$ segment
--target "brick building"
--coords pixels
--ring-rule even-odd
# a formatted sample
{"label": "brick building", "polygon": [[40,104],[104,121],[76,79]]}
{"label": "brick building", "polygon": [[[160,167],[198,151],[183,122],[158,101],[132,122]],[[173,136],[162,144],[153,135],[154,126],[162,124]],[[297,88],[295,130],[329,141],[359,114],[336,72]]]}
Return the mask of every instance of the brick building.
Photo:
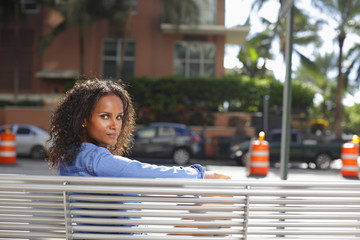
{"label": "brick building", "polygon": [[[249,31],[248,27],[241,26],[229,29],[224,26],[225,12],[225,0],[195,0],[200,10],[199,25],[180,25],[176,29],[175,25],[167,23],[164,17],[164,9],[160,2],[155,0],[134,0],[134,5],[131,22],[131,28],[123,70],[124,76],[138,76],[157,77],[173,75],[186,76],[198,76],[221,77],[224,73],[223,63],[225,44],[235,44],[242,45]],[[16,57],[14,32],[15,28],[11,25],[0,27],[0,98],[12,99],[15,91],[19,98],[41,98],[51,100],[55,93],[61,93],[65,84],[79,76],[80,62],[78,26],[73,27],[54,38],[51,45],[40,58],[37,54],[37,49],[40,38],[61,22],[62,17],[60,13],[49,7],[37,5],[31,0],[21,0],[21,10],[26,16],[26,23],[20,25],[19,32],[20,36],[19,61],[19,83],[17,89],[14,84],[14,79]],[[104,20],[95,23],[85,29],[84,54],[84,71],[86,76],[95,77],[114,77],[116,71],[115,67],[120,58],[121,39],[113,40],[108,37],[108,22]]]}

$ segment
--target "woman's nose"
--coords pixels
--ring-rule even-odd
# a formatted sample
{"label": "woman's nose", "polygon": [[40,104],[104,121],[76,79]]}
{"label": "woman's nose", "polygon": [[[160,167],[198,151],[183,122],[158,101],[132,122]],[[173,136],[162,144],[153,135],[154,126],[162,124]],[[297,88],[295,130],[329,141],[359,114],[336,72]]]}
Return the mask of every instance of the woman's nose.
{"label": "woman's nose", "polygon": [[115,118],[114,117],[111,121],[111,128],[117,129],[121,127],[120,121],[119,121]]}

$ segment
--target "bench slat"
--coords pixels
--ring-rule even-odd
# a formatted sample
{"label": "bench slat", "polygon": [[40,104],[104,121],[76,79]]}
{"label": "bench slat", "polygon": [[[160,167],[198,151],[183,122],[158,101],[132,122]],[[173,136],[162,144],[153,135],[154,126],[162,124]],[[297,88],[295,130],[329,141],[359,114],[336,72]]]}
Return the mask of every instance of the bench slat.
{"label": "bench slat", "polygon": [[[0,175],[0,238],[17,239],[127,239],[180,240],[191,239],[194,234],[197,240],[234,239],[282,239],[286,240],[313,239],[335,239],[339,240],[358,239],[360,235],[360,183],[356,181],[332,182],[264,181],[165,179],[105,178],[77,177]],[[125,235],[119,233],[149,233],[146,235]]]}

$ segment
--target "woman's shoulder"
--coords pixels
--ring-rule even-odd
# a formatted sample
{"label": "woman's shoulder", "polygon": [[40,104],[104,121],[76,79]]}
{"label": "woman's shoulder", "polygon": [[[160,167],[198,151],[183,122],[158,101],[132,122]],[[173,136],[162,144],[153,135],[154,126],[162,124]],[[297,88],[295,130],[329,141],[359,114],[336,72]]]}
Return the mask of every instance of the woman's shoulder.
{"label": "woman's shoulder", "polygon": [[93,158],[95,157],[101,155],[99,156],[103,156],[109,154],[111,155],[110,151],[107,148],[98,146],[94,144],[85,142],[87,143],[81,143],[81,149],[79,154],[83,155],[84,156],[90,157],[90,154]]}

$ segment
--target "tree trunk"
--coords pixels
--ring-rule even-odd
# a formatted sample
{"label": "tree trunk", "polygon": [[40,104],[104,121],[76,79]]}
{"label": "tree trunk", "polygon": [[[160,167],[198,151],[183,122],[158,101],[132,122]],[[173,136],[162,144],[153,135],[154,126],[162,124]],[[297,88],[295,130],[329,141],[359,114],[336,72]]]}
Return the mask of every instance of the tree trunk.
{"label": "tree trunk", "polygon": [[130,0],[128,10],[127,16],[127,20],[125,25],[125,29],[122,44],[121,53],[119,65],[118,65],[117,69],[116,80],[121,79],[121,73],[123,66],[124,62],[124,58],[126,53],[127,44],[130,32],[131,26],[131,21],[133,5],[133,0]]}
{"label": "tree trunk", "polygon": [[339,47],[338,71],[336,97],[335,118],[334,127],[334,132],[337,137],[341,137],[342,133],[342,117],[343,107],[342,103],[343,93],[343,76],[342,71],[343,51],[343,47],[344,41],[346,36],[344,31],[342,30],[339,35],[338,39]]}
{"label": "tree trunk", "polygon": [[81,23],[79,23],[79,50],[80,66],[80,76],[83,76],[85,72],[84,71],[84,59],[85,61],[84,54],[84,30]]}
{"label": "tree trunk", "polygon": [[14,71],[13,94],[13,100],[15,104],[18,102],[19,82],[20,73],[19,62],[20,57],[19,50],[20,33],[19,26],[19,10],[20,6],[19,5],[19,1],[16,0],[15,3],[15,9],[14,7],[15,14],[14,12],[15,17],[15,21],[14,38],[15,44],[14,49],[15,53],[14,54],[15,56]]}

